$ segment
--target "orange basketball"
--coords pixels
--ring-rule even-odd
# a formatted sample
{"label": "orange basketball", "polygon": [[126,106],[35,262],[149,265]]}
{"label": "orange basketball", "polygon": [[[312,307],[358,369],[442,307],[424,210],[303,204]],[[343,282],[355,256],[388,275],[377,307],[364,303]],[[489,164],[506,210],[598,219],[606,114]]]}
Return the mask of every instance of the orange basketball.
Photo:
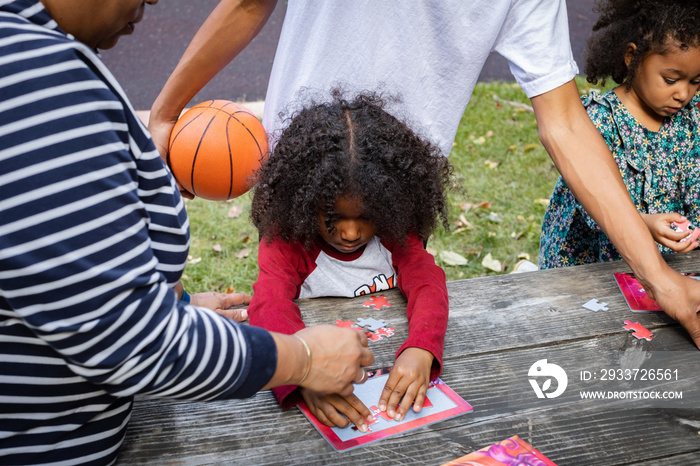
{"label": "orange basketball", "polygon": [[171,134],[168,162],[173,174],[182,187],[196,196],[211,200],[224,200],[234,198],[248,191],[255,182],[255,174],[268,150],[267,135],[261,123],[253,113],[243,106],[227,100],[210,100],[199,104],[186,111],[178,120]]}

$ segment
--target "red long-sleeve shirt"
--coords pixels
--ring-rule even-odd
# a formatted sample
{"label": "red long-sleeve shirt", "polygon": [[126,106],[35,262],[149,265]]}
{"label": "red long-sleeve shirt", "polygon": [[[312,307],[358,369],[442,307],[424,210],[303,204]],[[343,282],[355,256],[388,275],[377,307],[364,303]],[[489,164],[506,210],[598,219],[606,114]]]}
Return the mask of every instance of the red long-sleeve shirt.
{"label": "red long-sleeve shirt", "polygon": [[[353,297],[398,286],[407,300],[407,315],[409,323],[409,336],[397,352],[397,356],[407,347],[417,347],[429,351],[434,357],[431,380],[441,373],[444,341],[448,318],[449,305],[444,272],[425,249],[421,240],[414,234],[408,238],[404,247],[396,243],[383,243],[375,236],[366,246],[351,254],[341,253],[319,239],[307,250],[299,243],[288,243],[281,240],[261,241],[259,249],[259,275],[254,287],[254,295],[248,309],[250,324],[284,334],[293,334],[305,327],[299,308],[293,301],[297,298],[332,296]],[[295,386],[282,386],[272,390],[284,409],[293,406],[299,399]]]}

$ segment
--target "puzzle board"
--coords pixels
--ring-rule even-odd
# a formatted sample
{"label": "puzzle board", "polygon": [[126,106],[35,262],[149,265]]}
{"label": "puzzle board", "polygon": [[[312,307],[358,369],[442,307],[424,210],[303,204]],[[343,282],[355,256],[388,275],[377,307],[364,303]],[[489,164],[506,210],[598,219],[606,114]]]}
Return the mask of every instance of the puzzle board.
{"label": "puzzle board", "polygon": [[[636,279],[633,273],[619,273],[614,273],[615,279],[629,307],[632,312],[663,312],[663,310],[656,301],[649,297],[644,289]],[[696,273],[683,273],[693,279],[700,280],[700,276]]]}
{"label": "puzzle board", "polygon": [[346,451],[424,426],[473,411],[473,407],[439,379],[433,381],[427,391],[424,406],[418,414],[410,408],[403,420],[398,421],[387,419],[384,413],[380,413],[377,408],[381,392],[389,376],[390,367],[368,372],[368,380],[363,384],[356,384],[354,394],[374,413],[375,421],[369,425],[369,432],[363,433],[352,424],[344,428],[326,426],[319,422],[303,401],[298,404],[300,409],[319,432],[337,451]]}

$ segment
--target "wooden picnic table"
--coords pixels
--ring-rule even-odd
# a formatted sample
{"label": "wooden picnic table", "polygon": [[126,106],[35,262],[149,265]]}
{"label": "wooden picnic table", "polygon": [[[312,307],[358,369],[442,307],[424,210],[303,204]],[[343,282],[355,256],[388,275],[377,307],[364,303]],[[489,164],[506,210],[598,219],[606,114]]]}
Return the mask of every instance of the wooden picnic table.
{"label": "wooden picnic table", "polygon": [[[474,407],[473,412],[349,451],[336,452],[296,408],[282,411],[269,391],[260,393],[252,399],[203,403],[137,398],[127,437],[118,464],[402,464],[438,465],[517,434],[559,465],[700,465],[700,355],[684,329],[663,313],[631,313],[613,277],[613,273],[631,271],[623,261],[448,282],[450,314],[441,379]],[[350,299],[334,298],[298,300],[307,325],[371,317],[385,320],[395,331],[394,336],[370,343],[375,355],[375,368],[392,365],[395,352],[407,336],[406,303],[399,290],[381,291],[392,305],[377,312],[361,306],[368,297]],[[568,374],[568,388],[557,398],[538,399],[527,375],[531,366],[542,358],[561,367]],[[680,272],[700,272],[700,252],[668,256],[667,262]],[[672,380],[600,380],[618,369],[643,373],[672,374]],[[639,322],[653,332],[653,341],[638,340],[623,327],[625,320]],[[581,399],[582,391],[622,393],[629,398],[607,399]],[[592,298],[607,303],[608,311],[593,312],[581,306]],[[651,399],[642,393],[681,393],[682,399]]]}

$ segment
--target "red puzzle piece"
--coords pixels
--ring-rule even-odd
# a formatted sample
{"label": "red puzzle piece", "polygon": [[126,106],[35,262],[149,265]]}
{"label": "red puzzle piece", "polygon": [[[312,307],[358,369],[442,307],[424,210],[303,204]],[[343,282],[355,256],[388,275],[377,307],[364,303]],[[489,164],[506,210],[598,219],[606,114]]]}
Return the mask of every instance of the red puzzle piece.
{"label": "red puzzle piece", "polygon": [[351,321],[346,321],[336,320],[335,326],[337,327],[344,328],[352,328],[354,329],[358,328],[356,324]]}
{"label": "red puzzle piece", "polygon": [[386,337],[393,336],[394,332],[394,328],[381,328],[374,332],[365,332],[367,336],[370,341],[378,341],[382,339],[386,336]]}
{"label": "red puzzle piece", "polygon": [[341,328],[348,328],[357,331],[364,331],[364,329],[356,325],[351,321],[346,321],[336,320],[335,326]]}
{"label": "red puzzle piece", "polygon": [[390,307],[391,304],[384,295],[377,296],[379,297],[373,296],[369,300],[364,302],[363,305],[364,307],[371,308],[373,307],[376,311],[384,307]]}
{"label": "red puzzle piece", "polygon": [[652,341],[653,334],[647,329],[638,322],[631,323],[629,320],[625,320],[625,326],[623,326],[626,330],[630,330],[634,331],[633,336],[638,339],[644,339],[648,341]]}

